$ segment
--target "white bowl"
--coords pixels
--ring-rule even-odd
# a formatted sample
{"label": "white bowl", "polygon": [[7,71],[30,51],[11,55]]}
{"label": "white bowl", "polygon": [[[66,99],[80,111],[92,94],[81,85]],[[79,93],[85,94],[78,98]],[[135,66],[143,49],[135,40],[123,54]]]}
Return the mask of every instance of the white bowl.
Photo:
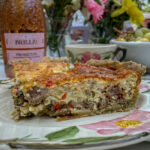
{"label": "white bowl", "polygon": [[111,43],[119,45],[117,46],[121,48],[127,49],[127,53],[125,61],[126,60],[131,60],[141,64],[146,65],[149,69],[150,67],[150,42],[125,42],[121,41],[111,40]]}

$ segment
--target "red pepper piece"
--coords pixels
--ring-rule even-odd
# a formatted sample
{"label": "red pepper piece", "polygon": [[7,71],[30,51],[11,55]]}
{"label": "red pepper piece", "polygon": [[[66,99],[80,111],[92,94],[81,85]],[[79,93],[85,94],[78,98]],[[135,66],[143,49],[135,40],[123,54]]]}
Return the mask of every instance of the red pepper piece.
{"label": "red pepper piece", "polygon": [[69,108],[74,108],[74,106],[73,105],[69,105]]}
{"label": "red pepper piece", "polygon": [[119,96],[119,99],[121,99],[123,98],[123,94],[119,94],[118,98]]}
{"label": "red pepper piece", "polygon": [[53,81],[48,81],[46,84],[47,87],[49,87],[55,84]]}
{"label": "red pepper piece", "polygon": [[67,93],[66,93],[62,96],[61,100],[65,100],[67,96]]}
{"label": "red pepper piece", "polygon": [[60,103],[56,103],[55,108],[55,110],[61,110],[61,108]]}

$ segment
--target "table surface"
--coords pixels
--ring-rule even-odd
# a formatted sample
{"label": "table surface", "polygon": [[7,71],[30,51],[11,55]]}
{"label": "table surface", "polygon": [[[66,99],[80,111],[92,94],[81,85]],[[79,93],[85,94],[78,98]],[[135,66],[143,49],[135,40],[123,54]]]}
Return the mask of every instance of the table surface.
{"label": "table surface", "polygon": [[[4,65],[2,60],[0,58],[0,80],[6,80],[13,77],[11,70],[11,66],[6,65],[8,66],[6,66]],[[114,150],[150,150],[150,138],[148,141],[137,144],[130,146],[125,147],[116,149]],[[8,146],[4,145],[0,145],[0,150],[11,150]],[[150,75],[147,75],[142,78],[150,79]],[[20,150],[18,149],[13,149],[16,150]],[[94,150],[93,148],[92,150]]]}

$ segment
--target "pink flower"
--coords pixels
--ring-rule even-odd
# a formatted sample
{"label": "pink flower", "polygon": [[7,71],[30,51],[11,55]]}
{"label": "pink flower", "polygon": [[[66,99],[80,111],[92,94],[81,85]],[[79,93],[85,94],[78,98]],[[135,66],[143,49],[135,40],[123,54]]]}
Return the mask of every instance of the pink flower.
{"label": "pink flower", "polygon": [[83,54],[83,55],[81,59],[82,64],[83,63],[87,63],[86,62],[91,59],[95,59],[100,60],[100,58],[101,58],[99,54],[96,53],[86,52],[84,53]]}
{"label": "pink flower", "polygon": [[[82,125],[80,126],[88,129],[95,130],[97,131],[97,133],[104,135],[109,135],[120,132],[125,132],[123,133],[129,134],[137,132],[143,132],[150,131],[150,112],[142,111],[138,110],[126,116],[119,118],[111,120],[106,121],[102,121],[95,123],[84,125]],[[132,123],[136,123],[134,122],[140,123],[135,126],[130,126],[124,127],[120,126],[117,124],[119,121],[123,121],[127,123],[128,121]]]}
{"label": "pink flower", "polygon": [[93,0],[87,0],[85,4],[86,8],[87,6],[88,11],[90,11],[93,17],[94,23],[96,24],[98,20],[102,19],[103,17],[105,6],[107,0],[101,0],[101,5],[100,5],[96,2]]}

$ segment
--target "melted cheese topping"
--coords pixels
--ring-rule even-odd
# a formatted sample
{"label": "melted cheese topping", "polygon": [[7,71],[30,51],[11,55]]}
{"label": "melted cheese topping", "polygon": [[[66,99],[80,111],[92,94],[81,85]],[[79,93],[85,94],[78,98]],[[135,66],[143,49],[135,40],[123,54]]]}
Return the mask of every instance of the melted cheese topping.
{"label": "melted cheese topping", "polygon": [[101,67],[90,66],[86,64],[82,64],[76,63],[74,68],[73,69],[69,69],[69,64],[64,62],[20,62],[14,64],[14,69],[16,80],[16,84],[23,84],[23,91],[26,92],[28,88],[35,86],[42,87],[46,86],[47,87],[55,86],[56,85],[60,85],[71,82],[72,83],[79,82],[84,79],[89,78],[96,78],[102,80],[111,82],[113,81],[115,82],[121,79],[123,79],[129,75],[132,75],[137,81],[140,80],[139,74],[135,72],[130,70],[123,69],[117,70],[113,70]]}
{"label": "melted cheese topping", "polygon": [[26,82],[36,78],[38,78],[43,75],[48,75],[56,73],[64,72],[69,69],[69,64],[60,62],[55,62],[47,63],[43,62],[35,63],[37,62],[33,63],[33,62],[31,63],[27,63],[29,64],[23,63],[18,63],[15,65],[14,66],[15,77],[21,81],[22,82]]}

